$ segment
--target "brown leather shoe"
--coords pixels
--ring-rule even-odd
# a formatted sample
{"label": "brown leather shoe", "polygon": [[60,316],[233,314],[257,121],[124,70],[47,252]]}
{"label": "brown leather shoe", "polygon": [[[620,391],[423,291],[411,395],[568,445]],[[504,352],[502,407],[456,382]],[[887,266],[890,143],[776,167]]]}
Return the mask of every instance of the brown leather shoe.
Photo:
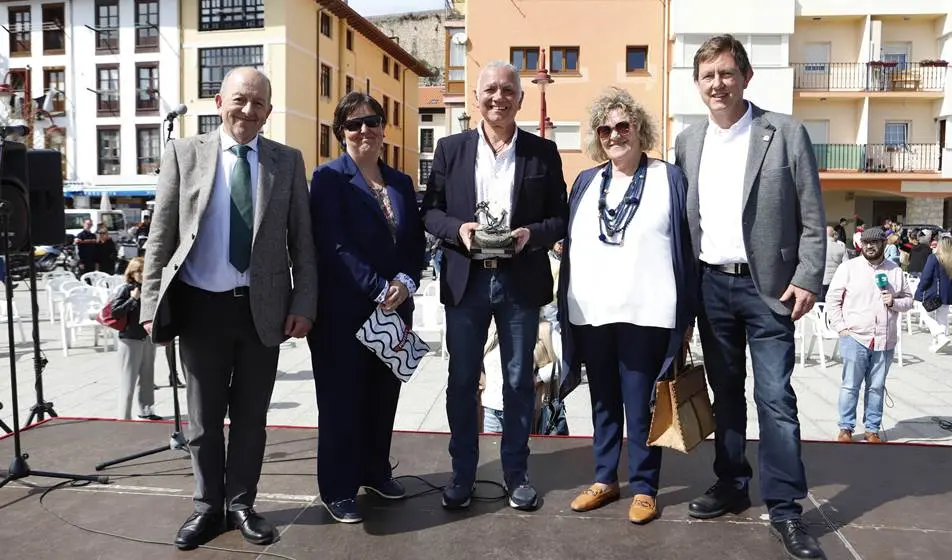
{"label": "brown leather shoe", "polygon": [[837,438],[838,442],[846,443],[850,443],[854,440],[852,438],[853,434],[850,430],[840,429]]}
{"label": "brown leather shoe", "polygon": [[878,433],[870,432],[865,432],[865,441],[868,443],[883,443]]}
{"label": "brown leather shoe", "polygon": [[632,523],[639,524],[645,524],[657,517],[658,515],[655,498],[645,495],[638,494],[634,496],[631,504],[629,508],[629,519]]}
{"label": "brown leather shoe", "polygon": [[596,509],[608,504],[619,499],[620,495],[619,485],[615,484],[611,485],[596,482],[577,496],[570,505],[572,510],[578,512],[584,512]]}

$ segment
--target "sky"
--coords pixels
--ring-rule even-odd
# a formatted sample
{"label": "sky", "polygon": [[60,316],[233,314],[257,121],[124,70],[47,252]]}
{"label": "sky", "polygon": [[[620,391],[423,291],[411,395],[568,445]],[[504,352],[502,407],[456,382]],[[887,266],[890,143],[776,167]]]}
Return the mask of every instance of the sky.
{"label": "sky", "polygon": [[348,5],[364,17],[387,14],[437,9],[442,9],[445,5],[444,0],[349,0]]}

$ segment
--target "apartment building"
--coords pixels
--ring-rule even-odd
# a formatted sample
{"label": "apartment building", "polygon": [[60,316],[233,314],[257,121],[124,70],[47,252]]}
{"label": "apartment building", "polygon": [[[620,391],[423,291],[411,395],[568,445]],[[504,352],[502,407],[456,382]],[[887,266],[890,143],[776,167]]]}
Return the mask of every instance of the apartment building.
{"label": "apartment building", "polygon": [[419,189],[424,189],[430,173],[436,144],[443,137],[451,133],[448,109],[444,103],[444,91],[442,87],[435,86],[419,87],[419,174],[417,182]]}
{"label": "apartment building", "polygon": [[952,116],[952,81],[947,67],[952,54],[952,2],[941,0],[855,0],[847,2],[816,0],[736,0],[729,11],[694,0],[672,1],[670,90],[669,151],[682,128],[707,117],[692,78],[693,55],[702,41],[712,34],[730,32],[746,43],[755,75],[746,96],[763,108],[790,113],[803,121],[811,138],[818,163],[828,221],[856,216],[874,224],[890,218],[911,224],[952,225],[952,164],[947,137],[948,121]]}
{"label": "apartment building", "polygon": [[[610,85],[625,88],[661,123],[665,115],[667,46],[665,40],[667,10],[664,3],[653,0],[593,0],[569,2],[561,0],[538,0],[531,2],[512,2],[508,0],[470,0],[465,7],[465,34],[460,39],[467,47],[464,69],[465,75],[466,109],[472,116],[472,127],[479,123],[479,113],[473,101],[473,93],[482,65],[493,60],[507,60],[520,69],[525,99],[517,118],[521,129],[538,134],[541,121],[548,118],[555,128],[547,127],[546,136],[555,141],[561,153],[566,180],[570,186],[579,171],[595,164],[581,150],[590,133],[586,109],[596,96]],[[532,80],[543,66],[554,80],[545,87],[546,110],[543,115],[541,90]],[[667,145],[663,137],[658,153]],[[454,84],[450,81],[447,86],[450,91]]]}
{"label": "apartment building", "polygon": [[0,1],[0,25],[8,37],[0,42],[0,58],[5,66],[0,95],[10,102],[0,104],[0,120],[9,125],[26,124],[33,130],[24,140],[30,147],[56,149],[63,153],[63,174],[68,205],[79,207],[98,206],[103,196],[110,197],[113,207],[141,209],[153,195],[163,142],[163,117],[180,102],[178,44],[178,1],[166,0],[74,0],[70,2],[44,2]]}
{"label": "apartment building", "polygon": [[272,113],[262,132],[265,136],[301,149],[308,169],[339,156],[343,150],[332,134],[333,111],[341,97],[353,90],[368,92],[384,106],[388,121],[383,157],[388,163],[414,177],[418,175],[417,119],[418,77],[429,72],[427,67],[404,50],[341,0],[245,0],[243,5],[227,9],[217,0],[182,0],[182,85],[189,111],[184,120],[186,133],[191,134],[213,130],[220,122],[214,100],[224,74],[236,66],[254,66],[265,72],[272,80]]}

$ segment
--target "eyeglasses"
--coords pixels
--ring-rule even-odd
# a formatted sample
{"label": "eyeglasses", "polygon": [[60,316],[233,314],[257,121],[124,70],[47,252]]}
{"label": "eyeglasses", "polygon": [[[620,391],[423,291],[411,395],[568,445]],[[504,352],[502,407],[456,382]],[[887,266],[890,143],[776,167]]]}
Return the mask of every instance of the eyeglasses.
{"label": "eyeglasses", "polygon": [[356,132],[361,130],[365,124],[368,128],[376,128],[382,125],[383,118],[377,115],[369,115],[367,116],[346,120],[343,124],[344,129],[351,132]]}
{"label": "eyeglasses", "polygon": [[608,138],[613,130],[620,135],[626,135],[630,133],[631,124],[627,121],[622,121],[617,123],[612,127],[605,125],[600,126],[596,128],[596,132],[599,138],[604,139]]}

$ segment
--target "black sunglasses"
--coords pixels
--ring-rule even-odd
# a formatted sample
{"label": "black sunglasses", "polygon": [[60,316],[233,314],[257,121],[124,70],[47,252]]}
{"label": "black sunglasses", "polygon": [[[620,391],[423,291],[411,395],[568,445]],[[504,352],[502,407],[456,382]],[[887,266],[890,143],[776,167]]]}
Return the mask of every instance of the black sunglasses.
{"label": "black sunglasses", "polygon": [[369,128],[376,128],[382,125],[383,118],[377,115],[366,116],[347,120],[342,124],[344,129],[351,132],[356,132],[362,129],[363,125],[365,125]]}
{"label": "black sunglasses", "polygon": [[600,126],[596,128],[597,135],[602,139],[608,138],[613,130],[620,135],[627,135],[630,131],[630,123],[627,121],[622,121],[617,123],[612,127],[605,125]]}

